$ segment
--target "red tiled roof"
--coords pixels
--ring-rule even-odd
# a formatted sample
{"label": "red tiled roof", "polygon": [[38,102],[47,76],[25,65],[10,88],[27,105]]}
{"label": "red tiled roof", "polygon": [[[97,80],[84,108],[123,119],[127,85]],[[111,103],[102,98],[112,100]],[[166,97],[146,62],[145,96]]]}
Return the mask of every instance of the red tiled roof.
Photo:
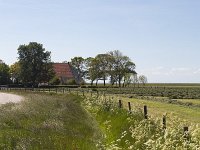
{"label": "red tiled roof", "polygon": [[70,65],[67,63],[53,63],[54,70],[57,76],[59,77],[74,78]]}

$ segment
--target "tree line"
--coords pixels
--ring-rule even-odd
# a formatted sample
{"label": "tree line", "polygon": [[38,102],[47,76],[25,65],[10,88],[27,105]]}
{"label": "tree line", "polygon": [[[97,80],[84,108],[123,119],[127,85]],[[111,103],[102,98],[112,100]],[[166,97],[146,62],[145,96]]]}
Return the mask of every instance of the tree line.
{"label": "tree line", "polygon": [[[147,82],[147,78],[144,75],[137,77],[137,74],[135,70],[136,65],[129,57],[124,55],[118,50],[114,50],[103,54],[99,54],[93,58],[93,57],[84,58],[82,57],[73,57],[69,63],[74,69],[76,73],[78,79],[81,79],[78,84],[84,84],[86,81],[91,83],[92,86],[94,83],[97,85],[99,81],[102,81],[105,86],[108,81],[112,85],[116,85],[120,87],[129,85],[131,83],[135,84],[140,82],[144,84]],[[35,42],[31,42],[27,45],[20,45],[17,50],[18,56],[18,61],[13,64],[9,66],[0,60],[0,85],[11,84],[22,84],[28,86],[38,86],[39,83],[58,84],[60,83],[59,79],[54,71],[53,64],[51,60],[51,51],[46,51],[42,44]]]}

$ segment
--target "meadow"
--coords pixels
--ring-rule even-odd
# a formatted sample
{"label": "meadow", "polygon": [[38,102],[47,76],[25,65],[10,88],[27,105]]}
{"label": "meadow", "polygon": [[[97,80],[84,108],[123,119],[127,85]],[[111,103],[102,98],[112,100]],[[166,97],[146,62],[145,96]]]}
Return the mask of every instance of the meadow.
{"label": "meadow", "polygon": [[[7,92],[14,92],[25,96],[26,100],[18,104],[9,103],[1,106],[0,109],[2,111],[0,121],[1,129],[0,144],[2,149],[9,147],[8,149],[19,149],[23,147],[27,149],[81,149],[85,150],[90,149],[108,150],[125,149],[137,150],[138,149],[144,150],[148,149],[161,150],[180,150],[185,149],[190,150],[196,150],[200,149],[200,120],[199,91],[199,87],[181,86],[172,87],[171,86],[160,86],[152,87],[152,86],[133,88],[112,88],[108,87],[104,88],[63,88],[23,89],[19,90],[13,89],[3,89]],[[148,109],[148,119],[145,119],[144,110],[144,104]],[[131,107],[130,111],[127,103],[130,102]],[[120,99],[122,104],[118,103]],[[165,118],[165,123],[162,119]]]}
{"label": "meadow", "polygon": [[0,106],[0,149],[4,149],[8,150],[17,149],[17,150],[26,149],[30,150],[41,149],[57,150],[58,149],[62,150],[67,149],[85,149],[92,150],[96,149],[95,142],[96,139],[99,139],[100,133],[96,124],[92,117],[88,114],[86,110],[82,108],[80,104],[82,98],[69,94],[62,95],[60,94],[50,93],[16,92],[21,95],[25,96],[25,100],[19,103],[8,103]]}

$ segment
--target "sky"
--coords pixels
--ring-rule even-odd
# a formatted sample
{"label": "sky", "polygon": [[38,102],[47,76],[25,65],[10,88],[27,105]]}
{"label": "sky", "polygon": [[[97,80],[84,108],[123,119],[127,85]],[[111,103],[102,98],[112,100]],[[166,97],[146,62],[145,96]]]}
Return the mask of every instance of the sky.
{"label": "sky", "polygon": [[200,0],[83,0],[16,0],[0,0],[0,58],[6,63],[10,65],[16,61],[18,56],[17,49],[21,44],[27,44],[30,42],[37,42],[42,44],[46,50],[51,51],[51,55],[52,61],[57,62],[70,61],[74,56],[90,57],[94,57],[98,54],[114,50],[119,50],[125,55],[129,57],[136,65],[136,73],[147,76],[148,82],[171,83],[200,83],[200,64],[199,60],[200,52]]}

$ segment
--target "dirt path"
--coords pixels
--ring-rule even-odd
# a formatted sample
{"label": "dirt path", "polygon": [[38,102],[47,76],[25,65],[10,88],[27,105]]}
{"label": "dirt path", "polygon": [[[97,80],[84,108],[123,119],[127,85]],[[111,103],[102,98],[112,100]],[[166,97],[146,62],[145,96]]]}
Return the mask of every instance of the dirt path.
{"label": "dirt path", "polygon": [[23,97],[13,94],[1,93],[0,94],[0,104],[4,104],[10,102],[15,102],[16,103],[24,99],[23,98]]}

